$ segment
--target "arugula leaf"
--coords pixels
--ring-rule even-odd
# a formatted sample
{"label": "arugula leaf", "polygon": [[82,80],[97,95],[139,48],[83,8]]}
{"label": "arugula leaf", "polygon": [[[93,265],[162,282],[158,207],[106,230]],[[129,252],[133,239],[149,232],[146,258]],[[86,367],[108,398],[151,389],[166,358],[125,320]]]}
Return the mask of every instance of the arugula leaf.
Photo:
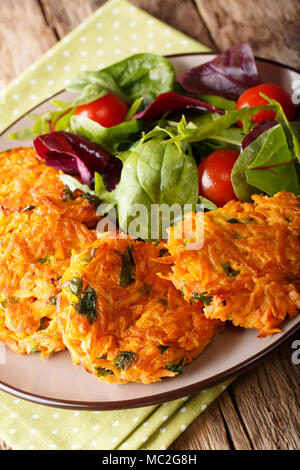
{"label": "arugula leaf", "polygon": [[165,366],[167,370],[168,370],[181,375],[183,374],[183,367],[184,357],[176,364],[172,362],[171,362]]}
{"label": "arugula leaf", "polygon": [[131,247],[127,247],[125,253],[123,254],[118,251],[116,252],[121,256],[122,264],[120,275],[119,285],[122,286],[127,286],[135,282],[135,265],[134,260],[132,255],[133,247],[132,245]]}
{"label": "arugula leaf", "polygon": [[236,101],[230,100],[220,96],[208,94],[199,94],[201,95],[197,95],[197,99],[204,101],[211,105],[224,110],[234,110],[236,105]]}
{"label": "arugula leaf", "polygon": [[[58,111],[48,111],[39,115],[30,115],[26,116],[35,119],[35,123],[31,126],[14,133],[8,134],[9,138],[17,140],[23,140],[34,139],[34,138],[47,133],[55,131],[65,131],[68,129],[70,120],[73,114],[75,109],[70,104],[66,104],[69,106]],[[61,102],[53,100],[52,103],[58,106],[61,105]]]}
{"label": "arugula leaf", "polygon": [[233,168],[231,177],[234,191],[237,197],[242,201],[251,201],[251,194],[263,191],[271,196],[280,191],[288,191],[296,194],[300,194],[300,186],[294,159],[294,157],[289,148],[285,133],[281,124],[269,129],[262,134],[242,151]]}
{"label": "arugula leaf", "polygon": [[136,354],[132,352],[127,351],[123,351],[119,353],[119,354],[115,359],[113,363],[116,366],[122,369],[123,370],[127,370],[130,366],[131,368],[132,363],[134,360],[136,356]]}
{"label": "arugula leaf", "polygon": [[[80,73],[71,83],[68,88],[71,91],[81,91],[81,99],[85,98],[90,93],[85,88],[91,84],[97,85],[99,94],[104,90],[114,92],[130,103],[132,103],[138,98],[143,97],[145,107],[149,105],[158,95],[165,92],[172,91],[175,77],[175,72],[170,62],[162,56],[151,54],[137,54],[130,57],[99,71]],[[93,92],[93,100],[97,95],[97,89],[94,85]]]}

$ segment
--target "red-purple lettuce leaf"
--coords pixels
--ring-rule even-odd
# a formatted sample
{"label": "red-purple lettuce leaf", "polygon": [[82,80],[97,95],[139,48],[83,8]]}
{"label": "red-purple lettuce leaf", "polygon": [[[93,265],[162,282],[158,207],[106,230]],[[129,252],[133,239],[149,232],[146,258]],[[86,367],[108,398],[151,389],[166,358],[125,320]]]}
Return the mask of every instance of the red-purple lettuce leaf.
{"label": "red-purple lettuce leaf", "polygon": [[188,109],[195,109],[212,112],[220,114],[224,114],[224,111],[213,106],[203,101],[193,98],[188,97],[174,92],[168,92],[160,95],[144,110],[135,115],[130,119],[142,119],[146,121],[149,121],[157,119],[163,116],[166,112],[170,112],[181,111]]}
{"label": "red-purple lettuce leaf", "polygon": [[222,53],[211,61],[191,69],[177,78],[180,85],[187,91],[194,94],[201,94],[206,93],[215,94],[230,99],[235,100],[247,89],[259,84],[260,80],[252,50],[250,45],[246,43],[239,43],[230,49]]}
{"label": "red-purple lettuce leaf", "polygon": [[53,132],[39,136],[34,139],[34,147],[39,156],[45,160],[46,165],[50,166],[63,171],[68,174],[80,177],[83,184],[91,185],[95,171],[101,174],[108,190],[112,190],[119,182],[122,164],[117,158],[110,155],[105,149],[83,137],[68,132],[60,131],[58,132]]}
{"label": "red-purple lettuce leaf", "polygon": [[243,150],[261,135],[262,133],[278,124],[274,119],[266,119],[265,121],[261,122],[251,129],[251,130],[244,138],[241,145],[242,149]]}

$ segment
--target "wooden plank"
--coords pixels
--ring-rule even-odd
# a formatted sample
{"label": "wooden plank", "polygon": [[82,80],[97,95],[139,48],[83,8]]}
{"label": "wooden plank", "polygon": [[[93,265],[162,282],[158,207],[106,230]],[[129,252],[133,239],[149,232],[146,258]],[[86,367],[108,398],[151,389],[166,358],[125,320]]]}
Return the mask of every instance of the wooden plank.
{"label": "wooden plank", "polygon": [[300,2],[297,0],[286,0],[282,1],[276,0],[209,0],[195,0],[200,14],[219,49],[224,50],[241,41],[249,42],[252,46],[256,55],[266,58],[276,60],[296,68],[300,68],[300,57],[299,53],[300,45],[300,32],[299,23],[297,20],[300,16]]}
{"label": "wooden plank", "polygon": [[230,450],[231,448],[224,422],[219,407],[218,400],[216,400],[191,424],[183,434],[179,436],[177,440],[170,446],[170,450]]}
{"label": "wooden plank", "polygon": [[72,4],[69,0],[39,0],[44,12],[47,24],[56,32],[58,37],[61,38],[71,31],[89,16],[98,8],[105,3],[105,0],[72,0]]}
{"label": "wooden plank", "polygon": [[[215,46],[210,37],[207,29],[200,17],[196,9],[192,0],[157,0],[133,0],[130,2],[177,29],[200,41],[209,47],[215,48]],[[60,38],[65,35],[73,29],[88,16],[94,12],[96,8],[105,3],[105,0],[98,1],[94,0],[72,0],[72,9],[68,0],[41,0],[47,22],[57,33]]]}
{"label": "wooden plank", "polygon": [[288,450],[295,450],[300,448],[300,395],[299,391],[300,375],[300,367],[292,364],[291,357],[293,351],[290,346],[286,346],[267,360],[260,366],[238,378],[232,385],[232,389],[237,409],[249,436],[254,449],[269,450],[275,449]]}
{"label": "wooden plank", "polygon": [[42,12],[36,0],[15,0],[11,3],[6,0],[0,0],[0,46],[1,68],[0,80],[6,83],[21,73],[32,63],[45,53],[49,48],[55,44],[56,40],[55,34],[45,23]]}
{"label": "wooden plank", "polygon": [[238,414],[231,397],[231,386],[230,388],[221,394],[218,401],[219,405],[222,415],[227,427],[227,431],[229,435],[233,446],[235,450],[251,450],[252,448],[251,442],[250,440],[244,424],[241,420]]}
{"label": "wooden plank", "polygon": [[139,7],[173,27],[194,38],[210,48],[214,49],[215,45],[209,34],[208,30],[198,13],[192,0],[163,0],[165,1],[157,0],[131,0],[132,3]]}

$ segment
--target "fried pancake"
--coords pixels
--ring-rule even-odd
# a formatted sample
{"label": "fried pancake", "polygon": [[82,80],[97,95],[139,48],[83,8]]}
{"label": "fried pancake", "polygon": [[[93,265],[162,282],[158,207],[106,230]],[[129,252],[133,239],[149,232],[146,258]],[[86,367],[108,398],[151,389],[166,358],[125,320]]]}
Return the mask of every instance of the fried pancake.
{"label": "fried pancake", "polygon": [[56,301],[59,290],[59,281],[64,272],[69,265],[72,250],[79,251],[96,239],[96,231],[88,229],[85,225],[75,218],[71,218],[68,204],[47,199],[47,202],[29,210],[13,213],[7,215],[2,209],[0,216],[0,340],[5,341],[10,348],[19,353],[27,353],[41,351],[43,357],[52,352],[65,349],[55,321],[56,309]]}
{"label": "fried pancake", "polygon": [[158,278],[157,273],[163,269],[165,276],[170,272],[170,268],[159,264],[152,259],[164,254],[163,245],[155,246],[151,243],[138,242],[131,239],[111,239],[107,233],[80,253],[73,256],[70,265],[61,281],[63,288],[59,302],[59,311],[57,319],[65,344],[69,350],[75,364],[82,363],[88,371],[107,383],[117,383],[136,382],[149,383],[158,381],[164,377],[172,377],[182,372],[182,366],[189,363],[203,351],[214,335],[224,328],[219,320],[207,320],[203,314],[201,306],[186,303],[170,281]]}
{"label": "fried pancake", "polygon": [[[290,193],[282,192],[272,197],[253,195],[254,204],[231,201],[222,208],[203,214],[188,214],[183,221],[169,229],[169,240],[167,246],[172,256],[163,260],[173,265],[170,278],[177,288],[181,289],[186,300],[205,300],[204,313],[207,318],[229,320],[235,325],[247,328],[255,328],[264,336],[280,331],[278,327],[287,316],[294,317],[299,313],[300,303],[299,289],[300,285],[300,215],[299,198]],[[201,236],[199,230],[204,229],[204,243],[201,249],[189,249]],[[201,229],[193,230],[198,222]],[[204,220],[204,226],[199,223],[202,216]],[[187,228],[184,239],[181,232]]]}
{"label": "fried pancake", "polygon": [[66,188],[59,177],[63,172],[47,166],[40,159],[32,147],[21,147],[6,152],[0,153],[0,206],[8,213],[21,211],[33,205],[37,206],[50,200],[68,208],[70,217],[85,223],[90,227],[95,227],[97,220],[95,209],[87,200],[82,198],[80,191],[76,191],[74,194],[66,193]]}

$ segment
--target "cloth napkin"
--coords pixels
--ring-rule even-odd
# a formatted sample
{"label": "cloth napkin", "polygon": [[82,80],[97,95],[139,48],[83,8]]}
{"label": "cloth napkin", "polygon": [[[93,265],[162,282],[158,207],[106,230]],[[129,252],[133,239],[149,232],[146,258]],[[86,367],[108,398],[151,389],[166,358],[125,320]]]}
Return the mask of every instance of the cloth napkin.
{"label": "cloth napkin", "polygon": [[[209,51],[206,47],[147,14],[124,0],[110,0],[77,28],[56,45],[44,56],[8,86],[0,98],[0,129],[0,133],[18,118],[38,104],[67,86],[71,78],[81,71],[99,69],[137,52],[152,52],[164,55],[177,53]],[[225,389],[230,382],[226,382],[196,395],[164,404],[128,410],[95,412],[87,411],[73,411],[51,408],[30,403],[0,392],[0,435],[13,449],[89,449],[102,450],[125,449],[166,449],[207,406]]]}

